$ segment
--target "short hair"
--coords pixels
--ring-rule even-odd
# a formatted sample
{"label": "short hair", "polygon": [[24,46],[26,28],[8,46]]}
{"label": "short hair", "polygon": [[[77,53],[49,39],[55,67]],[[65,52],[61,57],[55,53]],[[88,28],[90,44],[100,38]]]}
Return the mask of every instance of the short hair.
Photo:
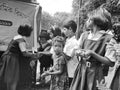
{"label": "short hair", "polygon": [[92,19],[94,24],[100,28],[102,30],[108,31],[107,30],[112,28],[111,15],[105,8],[99,8],[95,10],[88,14],[88,17]]}
{"label": "short hair", "polygon": [[54,37],[59,36],[61,36],[61,29],[58,27],[53,27],[51,28],[50,29],[52,33],[53,33]]}
{"label": "short hair", "polygon": [[65,39],[61,36],[58,36],[54,37],[52,41],[52,45],[54,45],[55,42],[60,42],[63,46],[64,48],[65,43]]}
{"label": "short hair", "polygon": [[68,21],[63,27],[67,28],[67,29],[71,28],[74,33],[76,32],[77,26],[76,22],[72,20]]}
{"label": "short hair", "polygon": [[50,32],[54,33],[54,30],[52,26],[49,30],[50,30]]}
{"label": "short hair", "polygon": [[44,39],[49,40],[50,38],[48,32],[47,34],[47,30],[45,31],[42,30],[42,31],[39,36],[41,38],[46,38]]}
{"label": "short hair", "polygon": [[17,30],[18,34],[19,34],[23,36],[29,37],[30,36],[32,31],[33,31],[33,28],[31,26],[27,25],[20,25],[18,28],[18,32]]}
{"label": "short hair", "polygon": [[94,18],[92,19],[94,24],[100,28],[102,30],[108,31],[106,30],[110,29],[110,27],[109,22],[105,22],[99,18]]}
{"label": "short hair", "polygon": [[59,27],[55,27],[54,30],[54,37],[59,36],[61,36],[61,29]]}

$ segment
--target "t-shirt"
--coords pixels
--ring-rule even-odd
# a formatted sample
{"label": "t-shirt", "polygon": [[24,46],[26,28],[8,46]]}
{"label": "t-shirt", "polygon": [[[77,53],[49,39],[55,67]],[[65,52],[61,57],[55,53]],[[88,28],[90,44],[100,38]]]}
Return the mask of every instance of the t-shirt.
{"label": "t-shirt", "polygon": [[[77,49],[79,46],[79,44],[76,38],[75,37],[75,36],[72,37],[66,40],[65,46],[64,49],[64,53],[69,56],[71,57],[74,49]],[[75,71],[79,62],[76,56],[72,57],[67,63],[68,76],[72,78],[73,78],[74,74]]]}

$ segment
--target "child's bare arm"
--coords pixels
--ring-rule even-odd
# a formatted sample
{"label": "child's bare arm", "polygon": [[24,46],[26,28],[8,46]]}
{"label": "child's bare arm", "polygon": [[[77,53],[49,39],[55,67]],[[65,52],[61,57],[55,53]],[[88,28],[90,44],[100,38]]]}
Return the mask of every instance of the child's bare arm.
{"label": "child's bare arm", "polygon": [[65,63],[64,60],[61,60],[59,66],[59,68],[58,69],[53,71],[54,72],[49,72],[50,76],[51,75],[61,74],[63,71]]}
{"label": "child's bare arm", "polygon": [[61,74],[63,70],[62,69],[58,69],[60,70],[57,70],[53,72],[48,72],[49,75],[52,75]]}

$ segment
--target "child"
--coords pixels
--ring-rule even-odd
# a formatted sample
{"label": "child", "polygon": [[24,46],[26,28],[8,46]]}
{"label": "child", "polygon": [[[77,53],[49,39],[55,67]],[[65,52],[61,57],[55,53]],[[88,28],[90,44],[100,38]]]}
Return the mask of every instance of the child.
{"label": "child", "polygon": [[76,29],[77,27],[77,23],[76,25],[75,21],[71,20],[67,22],[63,27],[64,32],[66,37],[67,37],[66,40],[65,46],[64,49],[64,53],[70,57],[72,58],[68,61],[67,60],[67,65],[69,80],[69,87],[71,83],[74,75],[74,73],[78,64],[78,60],[76,56],[74,56],[73,51],[74,53],[74,49],[78,48],[79,46],[78,42],[75,36]]}
{"label": "child", "polygon": [[[39,52],[49,52],[51,47],[51,44],[47,42],[49,40],[49,36],[47,32],[42,32],[39,36],[39,40],[40,38],[39,43],[40,47],[38,49]],[[40,72],[43,73],[43,69],[47,70],[51,65],[52,65],[53,61],[51,57],[51,55],[40,54],[42,55],[39,57],[40,64],[41,62],[40,68]]]}
{"label": "child", "polygon": [[107,71],[104,74],[103,70],[104,69],[103,65],[107,65],[112,66],[115,64],[112,61],[112,59],[106,55],[107,50],[106,45],[107,47],[107,43],[109,43],[112,38],[112,36],[110,34],[106,33],[107,30],[111,28],[111,18],[109,12],[102,8],[98,9],[100,10],[96,10],[96,11],[93,15],[89,16],[89,17],[86,23],[86,27],[89,28],[90,28],[90,32],[86,32],[81,35],[80,40],[80,52],[81,60],[75,72],[74,78],[70,88],[70,90],[98,90],[97,83],[97,79],[99,83],[104,77],[104,75]]}
{"label": "child", "polygon": [[110,41],[107,45],[107,49],[108,49],[106,53],[107,57],[111,58],[112,61],[116,63],[115,64],[114,67],[109,67],[108,75],[105,77],[105,82],[101,83],[102,81],[99,83],[98,84],[100,90],[109,90],[107,89],[112,90],[119,90],[120,86],[119,87],[120,80],[119,82],[120,78],[120,72],[119,74],[120,70],[120,24],[114,24],[113,27],[113,32],[114,38],[110,40]]}
{"label": "child", "polygon": [[[107,54],[109,57],[113,58],[112,59],[115,63],[114,67],[110,67],[109,70],[108,76],[106,78],[106,83],[107,83],[106,87],[112,90],[119,90],[120,88],[120,84],[119,86],[120,80],[120,25],[119,24],[115,24],[114,26],[113,24],[113,29],[114,39],[112,39],[108,45],[107,44],[109,51]],[[113,56],[115,57],[111,57],[112,56],[115,55]],[[111,55],[112,53],[113,55]]]}
{"label": "child", "polygon": [[[61,29],[60,28],[55,26],[56,27],[51,27],[50,30],[47,31],[49,35],[50,39],[47,41],[52,44],[52,39],[57,36],[61,36]],[[53,51],[53,47],[51,47],[50,52],[51,54],[55,53]]]}
{"label": "child", "polygon": [[55,26],[52,27],[48,30],[47,31],[49,35],[50,39],[47,41],[50,43],[52,43],[52,39],[57,36],[61,36],[61,29],[58,27],[53,27]]}
{"label": "child", "polygon": [[53,59],[54,64],[52,68],[41,75],[41,77],[43,77],[47,75],[51,75],[51,83],[50,90],[68,90],[69,88],[68,76],[67,72],[66,59],[65,55],[63,53],[64,41],[63,37],[59,36],[56,36],[53,40],[53,44],[52,42],[54,52]]}

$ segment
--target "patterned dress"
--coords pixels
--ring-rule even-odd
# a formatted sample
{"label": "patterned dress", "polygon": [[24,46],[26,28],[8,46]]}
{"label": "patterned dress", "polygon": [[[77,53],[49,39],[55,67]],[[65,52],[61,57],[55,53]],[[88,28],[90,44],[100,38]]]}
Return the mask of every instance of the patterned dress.
{"label": "patterned dress", "polygon": [[56,56],[53,57],[54,62],[53,71],[57,71],[58,70],[63,69],[61,74],[53,75],[51,77],[51,83],[50,90],[69,90],[69,81],[67,71],[66,60],[64,59],[66,59],[64,55],[60,54],[62,55]]}
{"label": "patterned dress", "polygon": [[[86,59],[82,58],[81,59],[81,60],[75,72],[74,78],[70,88],[70,90],[98,90],[97,87],[96,82],[98,79],[99,83],[104,77],[103,68],[103,64],[97,60],[93,57],[91,56],[86,62]],[[106,43],[110,41],[111,37],[111,35],[105,34],[102,35],[99,39],[100,40],[92,40],[87,38],[87,37],[89,33],[84,33],[83,36],[84,36],[83,41],[81,47],[83,49],[96,51],[95,52],[98,54],[102,56],[106,55],[105,54],[106,47]]]}

